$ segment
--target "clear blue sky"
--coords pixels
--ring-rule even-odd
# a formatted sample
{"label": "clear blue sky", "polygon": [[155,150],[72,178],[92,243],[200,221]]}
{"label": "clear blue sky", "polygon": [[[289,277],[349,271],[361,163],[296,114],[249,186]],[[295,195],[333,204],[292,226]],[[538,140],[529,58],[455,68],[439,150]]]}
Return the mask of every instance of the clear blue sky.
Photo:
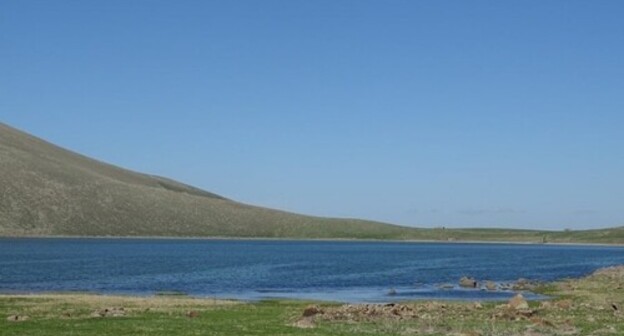
{"label": "clear blue sky", "polygon": [[10,0],[0,2],[0,120],[75,151],[131,169],[171,177],[244,202],[315,215],[367,218],[408,225],[461,227],[480,226],[563,229],[624,225],[624,1],[296,1],[46,1]]}

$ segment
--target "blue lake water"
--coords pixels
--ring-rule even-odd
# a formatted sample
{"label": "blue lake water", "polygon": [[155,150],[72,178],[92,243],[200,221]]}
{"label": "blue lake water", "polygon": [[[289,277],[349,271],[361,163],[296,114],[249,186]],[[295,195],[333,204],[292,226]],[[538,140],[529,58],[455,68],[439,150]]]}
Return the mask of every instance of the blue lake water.
{"label": "blue lake water", "polygon": [[[305,241],[134,239],[0,239],[0,292],[18,292],[81,291],[101,293],[148,295],[164,291],[176,291],[198,296],[252,300],[268,298],[287,298],[358,302],[379,302],[424,299],[503,300],[511,296],[511,292],[490,292],[477,289],[439,289],[440,284],[457,284],[460,277],[467,276],[499,282],[509,282],[522,278],[545,281],[585,275],[601,267],[624,263],[624,247],[488,244]],[[397,295],[387,296],[390,288],[396,289]]]}

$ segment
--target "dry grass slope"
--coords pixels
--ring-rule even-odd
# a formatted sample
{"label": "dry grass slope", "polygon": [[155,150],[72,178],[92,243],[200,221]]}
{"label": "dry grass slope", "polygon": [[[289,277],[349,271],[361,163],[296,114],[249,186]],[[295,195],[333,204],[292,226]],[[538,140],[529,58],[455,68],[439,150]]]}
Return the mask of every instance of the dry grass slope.
{"label": "dry grass slope", "polygon": [[551,232],[520,230],[475,229],[448,230],[436,229],[418,229],[362,220],[324,218],[301,215],[242,204],[203,190],[165,178],[134,172],[101,162],[61,148],[4,124],[0,123],[0,236],[157,236],[305,238],[412,239],[448,241],[474,240],[540,242],[563,242],[624,243],[624,228],[604,230],[564,232]]}
{"label": "dry grass slope", "polygon": [[407,238],[412,230],[397,226],[357,220],[316,218],[241,204],[211,193],[165,178],[137,173],[97,161],[63,149],[0,123],[0,235],[9,236],[38,235],[141,236],[217,236],[262,237],[337,238]]}

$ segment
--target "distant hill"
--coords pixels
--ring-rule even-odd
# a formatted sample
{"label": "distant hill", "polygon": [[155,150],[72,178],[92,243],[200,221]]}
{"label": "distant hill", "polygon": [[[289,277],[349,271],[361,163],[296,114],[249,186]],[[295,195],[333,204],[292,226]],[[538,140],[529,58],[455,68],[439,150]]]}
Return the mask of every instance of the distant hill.
{"label": "distant hill", "polygon": [[134,172],[101,162],[61,148],[4,124],[0,123],[0,236],[137,236],[303,238],[411,239],[442,240],[506,240],[540,242],[544,240],[553,241],[624,242],[624,228],[605,230],[570,232],[542,232],[538,231],[477,229],[467,230],[419,229],[362,220],[312,217],[238,203],[213,193],[165,178]]}
{"label": "distant hill", "polygon": [[138,173],[100,162],[64,149],[0,123],[0,236],[45,235],[102,236],[197,236],[327,238],[408,238],[414,230],[403,227],[360,220],[321,218],[301,215],[242,204],[212,193],[165,178]]}

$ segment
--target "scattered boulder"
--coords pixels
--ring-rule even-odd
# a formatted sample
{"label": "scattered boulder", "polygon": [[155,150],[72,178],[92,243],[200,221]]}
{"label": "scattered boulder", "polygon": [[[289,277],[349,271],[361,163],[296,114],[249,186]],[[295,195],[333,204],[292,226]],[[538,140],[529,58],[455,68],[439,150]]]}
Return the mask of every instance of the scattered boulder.
{"label": "scattered boulder", "polygon": [[614,316],[620,316],[624,313],[623,312],[621,308],[620,305],[619,305],[615,303],[610,303],[610,306],[613,312]]}
{"label": "scattered boulder", "polygon": [[311,305],[307,307],[303,310],[302,317],[310,317],[314,316],[318,314],[322,314],[324,312],[323,311],[319,306],[315,305]]}
{"label": "scattered boulder", "polygon": [[465,331],[467,332],[455,333],[451,335],[458,336],[482,336],[483,334],[481,332],[477,331]]}
{"label": "scattered boulder", "polygon": [[558,327],[559,336],[560,335],[578,335],[579,333],[579,329],[570,323],[566,323]]}
{"label": "scattered boulder", "polygon": [[508,304],[500,305],[496,307],[496,311],[491,317],[492,319],[497,320],[505,320],[509,321],[526,320],[534,316],[535,312],[534,310],[529,309],[528,302],[523,298],[521,294],[519,294],[514,297],[510,299]]}
{"label": "scattered boulder", "polygon": [[305,318],[301,318],[292,324],[292,326],[299,328],[305,329],[314,328],[316,325],[312,318],[308,317],[303,317]]}
{"label": "scattered boulder", "polygon": [[593,335],[614,335],[617,333],[617,329],[613,326],[607,326],[607,327],[594,331]]}
{"label": "scattered boulder", "polygon": [[556,301],[555,304],[557,308],[566,310],[572,308],[573,303],[572,302],[571,300],[567,299],[563,300]]}
{"label": "scattered boulder", "polygon": [[529,309],[529,307],[528,303],[521,294],[518,294],[508,301],[508,305],[511,309],[518,310],[522,310]]}
{"label": "scattered boulder", "polygon": [[620,265],[622,266],[615,266],[603,268],[596,270],[593,274],[593,276],[601,276],[612,279],[620,279],[624,278],[624,265]]}
{"label": "scattered boulder", "polygon": [[556,326],[550,321],[539,317],[534,317],[530,318],[530,320],[532,323],[538,326],[547,327],[552,327]]}
{"label": "scattered boulder", "polygon": [[366,321],[380,319],[391,319],[396,320],[416,318],[420,312],[415,309],[414,306],[394,303],[386,304],[358,304],[354,305],[350,304],[337,307],[330,307],[323,310],[315,306],[311,306],[305,309],[302,317],[300,321],[304,319],[311,319],[313,323],[319,319],[338,321]]}
{"label": "scattered boulder", "polygon": [[508,309],[498,310],[490,317],[494,320],[517,321],[520,320],[525,320],[532,317],[535,312],[529,309],[519,310],[515,310],[506,308]]}
{"label": "scattered boulder", "polygon": [[126,315],[126,310],[122,307],[116,308],[118,307],[114,307],[112,308],[106,308],[94,311],[91,315],[91,317],[121,317]]}
{"label": "scattered boulder", "polygon": [[524,278],[520,278],[513,284],[512,289],[517,291],[534,290],[536,286],[535,282],[533,282],[529,280]]}
{"label": "scattered boulder", "polygon": [[200,316],[198,315],[200,315],[198,311],[194,311],[194,310],[192,311],[188,311],[186,314],[187,317],[190,318],[196,318]]}
{"label": "scattered boulder", "polygon": [[446,304],[434,301],[430,301],[432,302],[427,302],[424,304],[424,308],[428,311],[434,311],[445,310],[446,308]]}
{"label": "scattered boulder", "polygon": [[25,321],[29,319],[29,316],[25,315],[12,315],[8,317],[7,316],[7,321],[14,322],[21,322]]}
{"label": "scattered boulder", "polygon": [[491,281],[487,281],[485,285],[485,288],[490,291],[496,291],[498,289],[498,285],[495,283]]}
{"label": "scattered boulder", "polygon": [[459,284],[461,287],[468,288],[477,288],[478,284],[476,280],[473,278],[464,276],[460,279]]}
{"label": "scattered boulder", "polygon": [[511,290],[513,286],[511,284],[507,283],[501,283],[499,286],[500,289],[503,290]]}

